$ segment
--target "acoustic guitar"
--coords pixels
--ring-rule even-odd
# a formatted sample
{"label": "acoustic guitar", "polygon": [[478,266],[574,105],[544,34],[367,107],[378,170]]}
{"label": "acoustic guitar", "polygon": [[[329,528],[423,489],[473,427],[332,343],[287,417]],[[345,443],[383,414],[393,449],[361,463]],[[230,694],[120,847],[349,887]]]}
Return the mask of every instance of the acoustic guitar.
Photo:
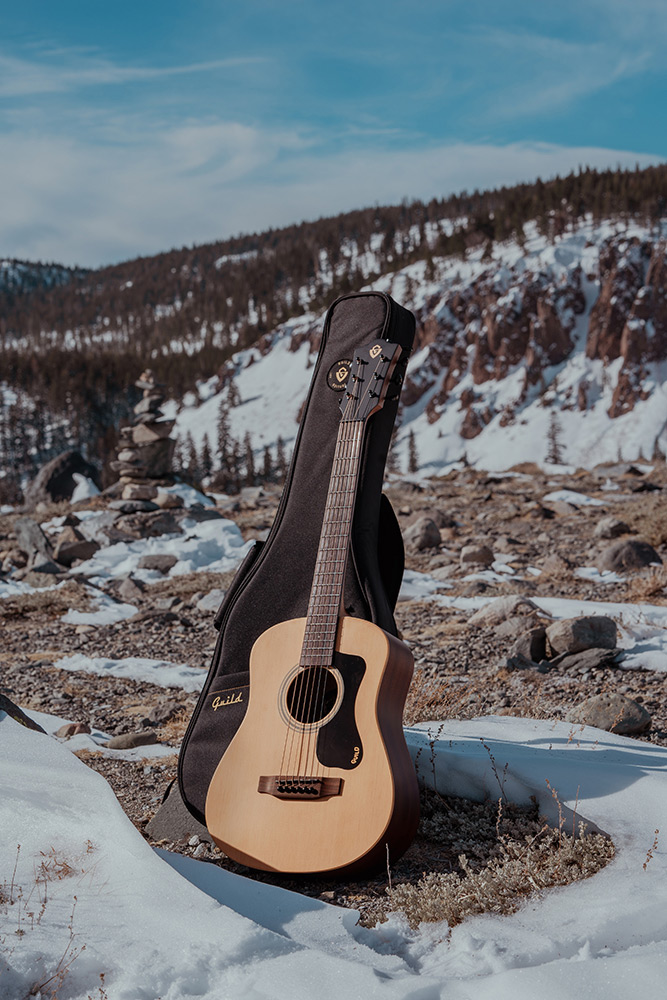
{"label": "acoustic guitar", "polygon": [[284,621],[266,630],[254,643],[250,658],[250,694],[246,715],[211,779],[205,809],[207,827],[216,844],[231,858],[252,868],[289,873],[353,873],[396,860],[412,842],[418,821],[419,801],[416,774],[403,736],[402,713],[413,670],[413,657],[405,644],[367,620],[345,616],[342,597],[366,422],[384,404],[401,347],[378,339],[355,353],[345,394],[307,614],[305,618]]}

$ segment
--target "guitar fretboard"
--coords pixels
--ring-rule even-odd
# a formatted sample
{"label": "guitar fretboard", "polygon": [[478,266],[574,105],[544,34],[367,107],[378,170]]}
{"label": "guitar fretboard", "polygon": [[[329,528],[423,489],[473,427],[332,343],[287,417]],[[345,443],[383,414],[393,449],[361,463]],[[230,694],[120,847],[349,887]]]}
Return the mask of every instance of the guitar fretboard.
{"label": "guitar fretboard", "polygon": [[339,426],[336,447],[309,604],[304,638],[300,662],[301,666],[329,666],[332,662],[342,598],[350,535],[364,434],[364,421],[343,421]]}

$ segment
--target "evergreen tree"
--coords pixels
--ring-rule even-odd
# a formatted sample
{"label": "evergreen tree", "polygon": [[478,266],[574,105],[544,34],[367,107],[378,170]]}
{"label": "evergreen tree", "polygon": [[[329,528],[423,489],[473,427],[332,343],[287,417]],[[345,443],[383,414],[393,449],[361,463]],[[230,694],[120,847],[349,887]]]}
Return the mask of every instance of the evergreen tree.
{"label": "evergreen tree", "polygon": [[246,432],[243,443],[244,453],[245,477],[246,486],[255,486],[255,472],[254,453],[250,433]]}
{"label": "evergreen tree", "polygon": [[264,448],[263,457],[262,478],[264,482],[268,482],[272,480],[273,472],[273,465],[270,450],[267,444]]}
{"label": "evergreen tree", "polygon": [[414,473],[418,472],[419,464],[416,444],[414,430],[411,429],[408,436],[408,473]]}
{"label": "evergreen tree", "polygon": [[189,480],[195,483],[199,483],[201,476],[200,464],[196,446],[192,434],[188,431],[186,436],[184,449],[185,451],[185,471]]}
{"label": "evergreen tree", "polygon": [[286,476],[288,467],[284,447],[284,443],[281,436],[278,436],[276,443],[276,469],[278,478],[280,482],[283,482]]}
{"label": "evergreen tree", "polygon": [[561,441],[562,427],[556,410],[552,410],[550,415],[549,426],[547,434],[547,447],[546,462],[552,464],[562,464],[563,460],[563,453]]}
{"label": "evergreen tree", "polygon": [[209,440],[208,433],[205,433],[203,439],[202,448],[200,458],[200,463],[201,477],[208,480],[212,472],[212,458]]}

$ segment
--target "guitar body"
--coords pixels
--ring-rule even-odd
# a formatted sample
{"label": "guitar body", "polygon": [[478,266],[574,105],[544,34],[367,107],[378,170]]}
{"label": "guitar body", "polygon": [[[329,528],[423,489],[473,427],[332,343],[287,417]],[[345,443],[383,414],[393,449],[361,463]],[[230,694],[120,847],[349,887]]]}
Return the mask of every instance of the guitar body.
{"label": "guitar body", "polygon": [[419,799],[415,771],[403,737],[402,713],[413,669],[413,656],[404,644],[367,620],[347,617],[340,619],[332,667],[310,677],[323,692],[322,707],[309,713],[303,704],[308,683],[296,679],[307,619],[285,621],[268,629],[255,641],[250,658],[250,698],[245,718],[213,775],[206,801],[206,824],[215,842],[229,857],[252,868],[289,873],[351,873],[381,866],[398,858],[410,844],[418,823]]}

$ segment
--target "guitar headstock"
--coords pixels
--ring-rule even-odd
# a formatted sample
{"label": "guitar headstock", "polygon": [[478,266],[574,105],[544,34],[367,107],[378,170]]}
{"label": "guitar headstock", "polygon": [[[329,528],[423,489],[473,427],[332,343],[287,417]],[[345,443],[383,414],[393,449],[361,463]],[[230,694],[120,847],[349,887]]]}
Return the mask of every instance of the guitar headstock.
{"label": "guitar headstock", "polygon": [[402,352],[401,346],[378,338],[355,352],[345,394],[341,400],[342,422],[365,422],[370,415],[382,407],[392,380],[392,374]]}

